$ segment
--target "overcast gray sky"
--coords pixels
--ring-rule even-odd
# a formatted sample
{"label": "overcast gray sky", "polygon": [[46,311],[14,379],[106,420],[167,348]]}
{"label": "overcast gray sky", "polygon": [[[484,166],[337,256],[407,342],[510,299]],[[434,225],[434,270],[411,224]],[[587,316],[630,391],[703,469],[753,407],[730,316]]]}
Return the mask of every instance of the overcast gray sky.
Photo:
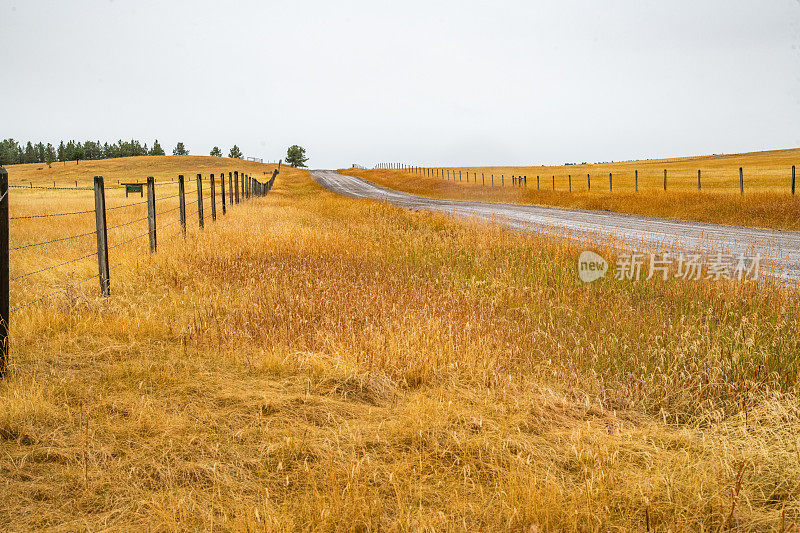
{"label": "overcast gray sky", "polygon": [[0,0],[0,30],[4,48],[0,86],[0,136],[20,140],[101,139],[137,138],[150,144],[155,137],[169,150],[181,139],[193,153],[206,155],[214,144],[226,150],[236,142],[248,156],[281,159],[290,143],[307,147],[310,167],[325,168],[389,161],[434,165],[523,164],[599,161],[800,147],[800,2],[796,0],[711,0],[393,1],[296,1]]}

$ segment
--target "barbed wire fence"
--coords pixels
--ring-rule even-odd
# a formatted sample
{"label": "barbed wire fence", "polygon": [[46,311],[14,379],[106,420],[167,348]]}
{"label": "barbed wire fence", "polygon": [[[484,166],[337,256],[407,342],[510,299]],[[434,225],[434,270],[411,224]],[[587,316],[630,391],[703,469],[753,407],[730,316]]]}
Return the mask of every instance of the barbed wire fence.
{"label": "barbed wire fence", "polygon": [[[372,167],[378,170],[398,170],[432,178],[440,178],[449,180],[470,183],[470,170],[441,167],[430,167],[410,165],[402,163],[379,163]],[[512,175],[511,186],[527,187],[527,175]],[[738,189],[742,197],[745,192],[744,167],[738,167]],[[795,196],[796,188],[796,167],[792,164],[788,190]],[[495,187],[495,178],[493,173],[487,177],[485,172],[480,172],[481,184],[486,187],[488,179],[490,187]],[[608,192],[614,192],[614,172],[607,172]],[[703,178],[702,169],[697,169],[697,176],[696,180],[697,192],[702,191],[702,184]],[[639,192],[639,170],[634,169],[634,191]],[[586,191],[592,191],[592,173],[586,173]],[[567,174],[567,192],[573,192],[573,174]],[[663,190],[668,191],[668,169],[663,169]],[[478,171],[472,171],[472,182],[478,184]],[[540,176],[536,175],[536,190],[542,190]],[[552,174],[552,191],[557,190],[556,183],[556,175]],[[599,175],[595,173],[594,177],[605,181],[606,173]],[[499,182],[501,187],[505,186],[504,174],[501,174]],[[660,174],[657,178],[659,189],[662,182]],[[352,168],[365,169],[361,166],[353,164]],[[576,173],[575,181],[581,179]],[[563,180],[563,173],[560,181]],[[596,185],[594,190],[598,190]]]}
{"label": "barbed wire fence", "polygon": [[[222,217],[231,208],[252,198],[266,196],[272,189],[280,168],[281,161],[271,174],[264,173],[263,182],[244,172],[227,171],[227,191],[225,171],[219,174],[210,173],[205,180],[201,173],[196,174],[194,190],[186,192],[184,175],[179,175],[176,180],[165,183],[178,185],[178,193],[156,198],[155,177],[148,177],[145,183],[134,184],[146,188],[146,200],[110,207],[106,206],[105,178],[95,175],[92,188],[64,187],[21,187],[76,190],[90,190],[94,192],[94,209],[9,216],[9,190],[19,186],[10,186],[8,172],[0,166],[0,379],[7,373],[10,349],[9,328],[11,314],[55,296],[69,291],[92,280],[98,280],[101,295],[107,298],[111,297],[111,274],[114,267],[121,265],[124,261],[109,265],[109,252],[148,236],[150,254],[158,251],[158,239],[165,229],[180,224],[177,235],[187,236],[187,219],[196,215],[200,232],[206,227],[206,204],[210,207],[211,222],[217,221],[217,202],[219,198]],[[10,283],[96,257],[97,274],[71,281],[64,286],[10,308]],[[94,229],[67,236],[10,246],[10,220],[51,219],[60,222],[73,216],[88,215],[94,213]],[[79,241],[95,235],[96,250],[41,268],[10,276],[10,253],[60,243]],[[113,225],[107,225],[107,213],[147,204],[147,215]],[[109,231],[113,238],[122,229],[147,220],[147,231],[109,242]],[[158,223],[164,216],[179,210],[179,219],[165,224]],[[178,206],[159,210],[158,205],[178,197]],[[195,199],[187,202],[186,194]],[[204,193],[204,183],[209,186]],[[187,207],[193,208],[188,214]]]}

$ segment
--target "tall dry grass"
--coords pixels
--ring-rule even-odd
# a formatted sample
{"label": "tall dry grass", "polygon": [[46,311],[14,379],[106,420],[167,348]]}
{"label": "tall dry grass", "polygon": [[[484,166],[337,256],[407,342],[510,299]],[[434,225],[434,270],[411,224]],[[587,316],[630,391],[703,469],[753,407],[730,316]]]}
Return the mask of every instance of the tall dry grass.
{"label": "tall dry grass", "polygon": [[576,245],[497,227],[336,197],[315,185],[303,171],[286,170],[269,196],[240,206],[201,233],[194,228],[187,239],[166,239],[155,256],[124,248],[112,276],[112,299],[105,301],[89,286],[13,315],[11,375],[0,385],[1,528],[9,530],[40,529],[408,530],[639,530],[736,529],[757,531],[795,527],[800,511],[797,375],[798,290],[770,285],[672,281],[624,282],[607,279],[586,286],[576,278]]}
{"label": "tall dry grass", "polygon": [[[578,165],[515,167],[436,167],[429,178],[428,171],[341,169],[345,173],[366,178],[384,186],[422,195],[444,198],[549,205],[582,209],[606,210],[634,214],[708,222],[794,230],[800,229],[800,196],[791,196],[791,167],[800,165],[800,149],[793,149],[730,155]],[[512,176],[527,176],[527,185],[513,186]],[[739,192],[739,166],[744,169],[744,196]],[[697,169],[701,171],[702,191],[697,190]],[[667,192],[663,188],[663,172],[667,169]],[[609,172],[612,176],[613,191],[609,189]],[[635,187],[638,170],[638,193]],[[800,183],[796,183],[797,191],[800,195]]]}

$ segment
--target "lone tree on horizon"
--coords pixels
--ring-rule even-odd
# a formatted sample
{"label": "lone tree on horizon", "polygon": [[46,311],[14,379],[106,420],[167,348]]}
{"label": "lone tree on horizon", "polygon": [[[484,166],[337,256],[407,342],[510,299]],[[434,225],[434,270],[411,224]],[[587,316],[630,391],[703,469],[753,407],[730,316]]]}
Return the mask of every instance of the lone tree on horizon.
{"label": "lone tree on horizon", "polygon": [[230,149],[228,157],[233,158],[242,159],[243,155],[241,151],[237,145],[235,145]]}
{"label": "lone tree on horizon", "polygon": [[218,157],[222,157],[222,153],[221,149],[217,146],[214,146],[211,151],[210,154],[211,156]]}
{"label": "lone tree on horizon", "polygon": [[305,156],[306,150],[300,146],[296,145],[292,145],[292,146],[288,148],[287,153],[286,162],[293,167],[306,167],[305,162],[309,160]]}
{"label": "lone tree on horizon", "polygon": [[189,155],[189,152],[185,147],[183,142],[178,142],[174,150],[173,151],[173,155]]}

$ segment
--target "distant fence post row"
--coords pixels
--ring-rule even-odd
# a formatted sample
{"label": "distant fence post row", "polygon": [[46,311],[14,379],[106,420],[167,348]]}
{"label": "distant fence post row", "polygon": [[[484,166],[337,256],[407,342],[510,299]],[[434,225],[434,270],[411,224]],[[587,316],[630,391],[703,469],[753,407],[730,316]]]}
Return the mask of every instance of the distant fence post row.
{"label": "distant fence post row", "polygon": [[[8,368],[10,307],[9,294],[10,281],[9,274],[10,269],[9,206],[9,185],[8,174],[4,167],[0,167],[0,379],[4,376]],[[106,221],[105,182],[103,176],[95,176],[93,181],[95,226],[98,274],[101,294],[105,297],[110,297],[110,281],[108,229]],[[256,197],[265,196],[272,188],[279,171],[275,168],[268,180],[262,182],[247,174],[236,171],[228,172],[229,190],[235,190],[234,194],[225,194],[225,173],[219,174],[222,214],[226,214],[226,204],[240,203],[240,180],[241,182],[241,201]],[[147,224],[149,229],[145,235],[149,235],[149,251],[154,254],[157,250],[157,233],[155,180],[151,175],[146,181]],[[185,239],[187,230],[185,187],[184,176],[179,174],[178,181],[179,212],[182,235]],[[200,230],[205,229],[203,183],[202,174],[198,173],[196,177],[198,226]],[[209,175],[211,198],[211,219],[216,221],[216,179],[213,173]]]}
{"label": "distant fence post row", "polygon": [[[450,169],[441,168],[412,166],[399,163],[380,163],[372,168],[377,169],[399,170],[422,175],[426,177],[434,177],[456,181],[456,170],[452,169],[452,179]],[[527,186],[527,176],[512,176],[512,186]],[[791,194],[795,196],[796,188],[796,168],[794,164],[791,168]],[[739,167],[738,171],[740,195],[744,195],[744,176],[743,167]],[[663,190],[668,191],[668,169],[663,169]],[[639,192],[639,171],[634,170],[634,191]],[[701,169],[697,170],[697,190],[702,191],[702,180]],[[609,192],[613,192],[613,174],[609,172]],[[568,191],[572,193],[572,175],[568,174]],[[587,172],[587,190],[591,190],[591,176]],[[556,190],[555,183],[555,175],[552,175],[552,190]],[[462,170],[458,170],[458,181],[462,182]],[[490,185],[494,187],[494,175],[490,174]],[[477,184],[477,172],[473,172],[473,182]],[[483,172],[481,178],[482,185],[487,185]],[[501,186],[504,186],[504,175],[501,173],[500,180]],[[466,171],[466,183],[470,182],[469,171]],[[537,174],[537,190],[540,190],[539,178]],[[355,165],[354,168],[363,168]]]}

